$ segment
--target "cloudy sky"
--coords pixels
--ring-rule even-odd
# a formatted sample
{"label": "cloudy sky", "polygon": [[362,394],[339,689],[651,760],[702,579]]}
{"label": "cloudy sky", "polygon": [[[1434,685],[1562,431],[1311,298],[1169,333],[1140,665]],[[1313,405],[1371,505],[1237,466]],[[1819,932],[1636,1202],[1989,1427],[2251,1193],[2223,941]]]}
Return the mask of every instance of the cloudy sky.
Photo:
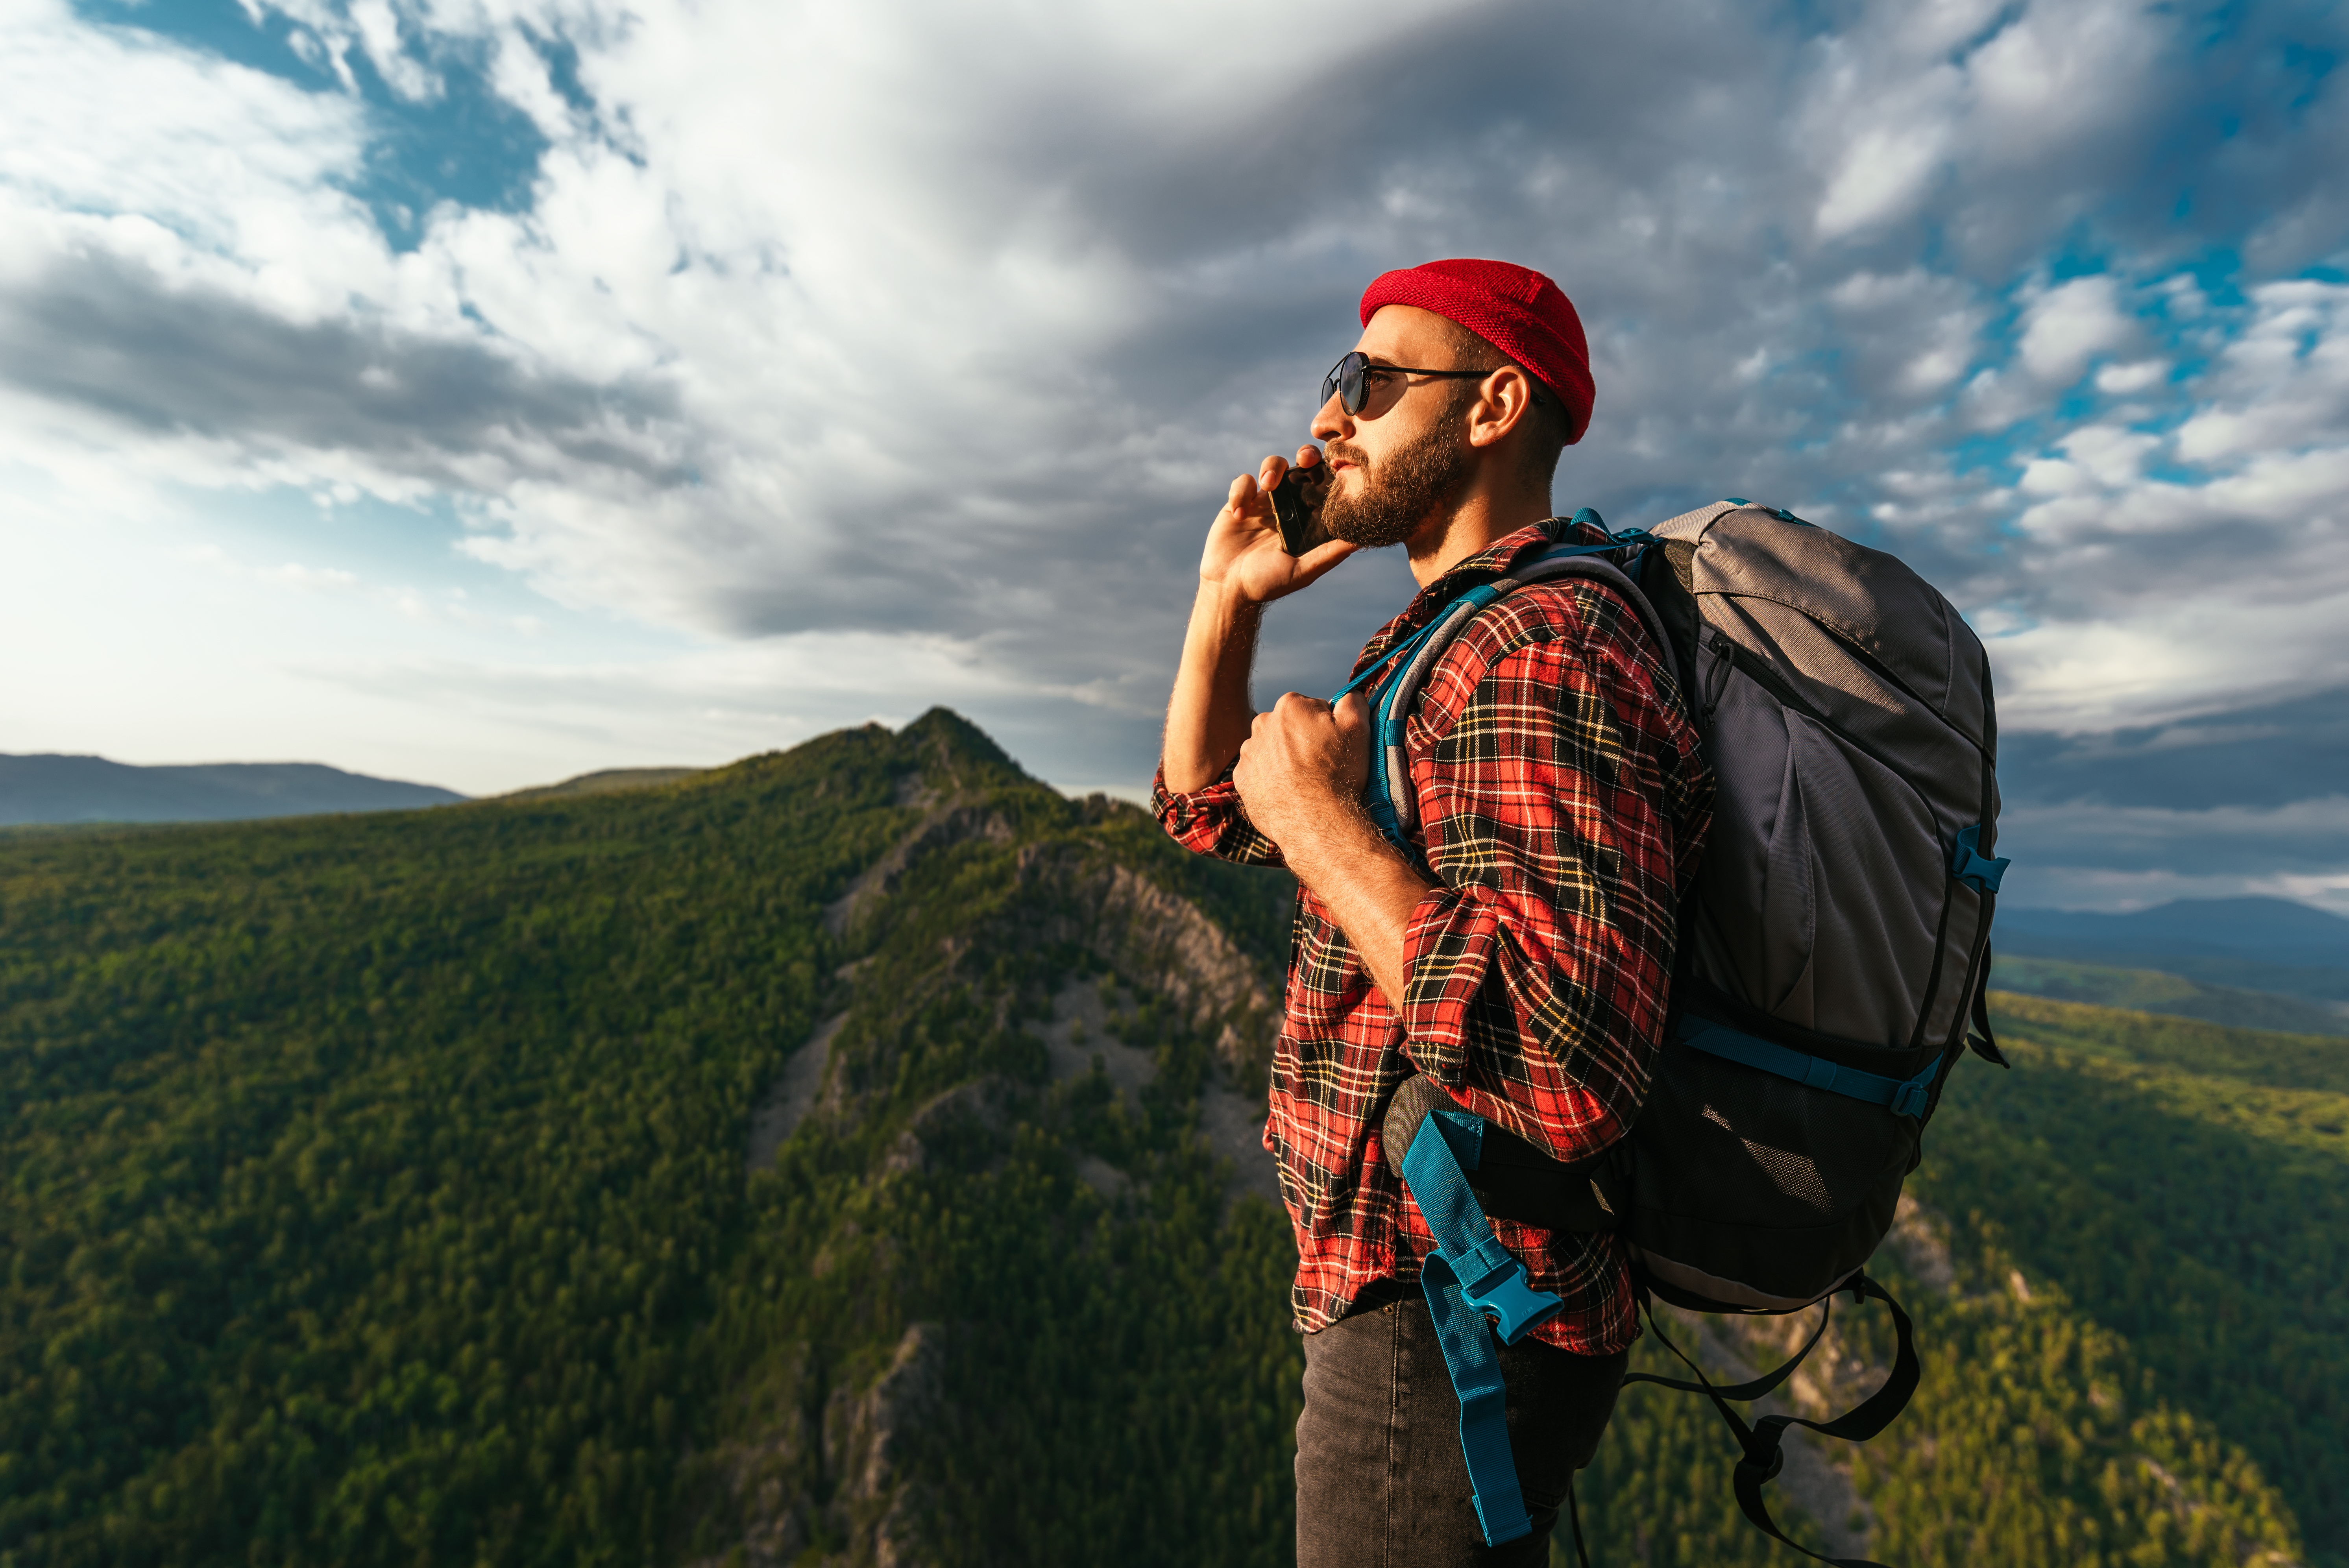
{"label": "cloudy sky", "polygon": [[[2275,892],[2349,908],[2349,106],[2338,5],[1945,0],[1600,4],[795,5],[784,0],[0,0],[0,751],[90,751],[133,762],[301,758],[485,793],[605,766],[710,762],[949,703],[1063,789],[1142,789],[1204,529],[1232,474],[1297,441],[1373,273],[1444,254],[1503,255],[1557,276],[1591,326],[1599,400],[1555,499],[1654,521],[1726,493],[1764,498],[1914,562],[1989,639],[2001,685],[2013,892],[2021,902],[2121,907],[2183,894]],[[1392,554],[1357,562],[1271,616],[1261,690],[1326,690],[1409,584]]]}

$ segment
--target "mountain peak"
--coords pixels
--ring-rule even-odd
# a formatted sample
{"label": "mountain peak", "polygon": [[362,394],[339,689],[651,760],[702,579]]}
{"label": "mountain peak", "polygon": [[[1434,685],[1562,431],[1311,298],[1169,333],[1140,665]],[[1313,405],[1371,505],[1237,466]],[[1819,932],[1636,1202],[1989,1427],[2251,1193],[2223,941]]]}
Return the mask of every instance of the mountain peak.
{"label": "mountain peak", "polygon": [[898,733],[898,738],[918,760],[926,779],[935,789],[949,782],[965,785],[1036,782],[1005,750],[975,724],[948,707],[936,705]]}

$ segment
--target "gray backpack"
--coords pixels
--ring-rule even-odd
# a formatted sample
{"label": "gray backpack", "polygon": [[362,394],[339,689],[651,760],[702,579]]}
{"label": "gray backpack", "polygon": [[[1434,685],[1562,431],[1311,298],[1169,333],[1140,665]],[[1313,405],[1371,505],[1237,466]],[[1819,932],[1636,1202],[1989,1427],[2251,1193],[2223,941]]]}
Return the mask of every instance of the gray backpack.
{"label": "gray backpack", "polygon": [[[1468,1181],[1488,1213],[1578,1230],[1619,1229],[1640,1294],[1699,1311],[1779,1314],[1826,1303],[1837,1291],[1884,1301],[1894,1315],[1899,1350],[1886,1386],[1839,1420],[1800,1425],[1855,1441],[1875,1435],[1904,1407],[1919,1376],[1907,1315],[1862,1270],[1888,1230],[1951,1068],[1968,1046],[2002,1067],[1983,1002],[1995,892],[2007,862],[1995,857],[1995,723],[1985,650],[1946,600],[1894,556],[1859,546],[1782,511],[1733,498],[1643,531],[1609,534],[1587,509],[1557,555],[1605,559],[1621,571],[1590,572],[1628,597],[1666,644],[1719,782],[1702,871],[1684,903],[1671,1016],[1645,1108],[1628,1139],[1595,1160],[1569,1168],[1491,1126]],[[1409,830],[1411,805],[1392,781],[1416,685],[1475,611],[1464,607],[1396,665],[1374,698],[1373,819]],[[1711,1396],[1745,1449],[1735,1488],[1748,1519],[1780,1541],[1759,1487],[1779,1470],[1784,1415],[1748,1424],[1724,1401],[1762,1398],[1792,1373],[1811,1345],[1775,1374],[1735,1387],[1633,1376]],[[1438,1089],[1416,1079],[1392,1102],[1385,1148],[1405,1150]],[[1512,575],[1532,581],[1566,568],[1562,561]]]}
{"label": "gray backpack", "polygon": [[1790,1311],[1823,1298],[1861,1268],[1885,1233],[1970,1021],[1982,1025],[1976,1048],[1998,1061],[1983,1004],[1994,893],[2006,862],[1995,858],[1995,723],[1987,656],[1979,640],[1942,597],[1901,562],[1775,510],[1730,500],[1682,515],[1651,531],[1664,571],[1649,562],[1641,583],[1694,676],[1690,693],[1719,785],[1704,867],[1683,914],[1673,1031],[1633,1139],[1627,1241],[1653,1287],[1701,1308]]}

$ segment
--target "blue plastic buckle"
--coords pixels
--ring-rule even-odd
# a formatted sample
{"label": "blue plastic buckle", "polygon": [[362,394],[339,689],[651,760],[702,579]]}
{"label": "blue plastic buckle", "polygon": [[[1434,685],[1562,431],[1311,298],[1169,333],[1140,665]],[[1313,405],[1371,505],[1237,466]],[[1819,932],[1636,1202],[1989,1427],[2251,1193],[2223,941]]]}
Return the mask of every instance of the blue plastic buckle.
{"label": "blue plastic buckle", "polygon": [[1562,1310],[1563,1303],[1557,1295],[1535,1290],[1528,1281],[1522,1264],[1512,1259],[1506,1268],[1489,1274],[1476,1285],[1459,1287],[1471,1306],[1493,1318],[1503,1343],[1514,1345],[1534,1327]]}
{"label": "blue plastic buckle", "polygon": [[1930,1081],[1911,1080],[1901,1084],[1889,1107],[1897,1114],[1914,1119],[1922,1117],[1930,1103]]}
{"label": "blue plastic buckle", "polygon": [[1979,844],[1983,824],[1978,823],[1960,830],[1956,836],[1952,867],[1952,877],[1973,887],[1977,892],[1994,894],[1998,892],[2004,873],[2012,862],[2009,858],[1983,856],[1980,851]]}
{"label": "blue plastic buckle", "polygon": [[1533,1327],[1564,1308],[1560,1297],[1531,1287],[1524,1264],[1501,1245],[1465,1181],[1464,1171],[1475,1169],[1480,1160],[1484,1120],[1465,1112],[1438,1109],[1429,1114],[1403,1162],[1406,1180],[1436,1241],[1436,1250],[1469,1305],[1494,1318],[1505,1343],[1514,1344]]}
{"label": "blue plastic buckle", "polygon": [[1578,510],[1569,521],[1569,527],[1588,527],[1612,542],[1607,545],[1579,547],[1579,552],[1595,552],[1608,549],[1652,544],[1659,542],[1648,530],[1635,527],[1609,531],[1599,513],[1593,508],[1584,507]]}

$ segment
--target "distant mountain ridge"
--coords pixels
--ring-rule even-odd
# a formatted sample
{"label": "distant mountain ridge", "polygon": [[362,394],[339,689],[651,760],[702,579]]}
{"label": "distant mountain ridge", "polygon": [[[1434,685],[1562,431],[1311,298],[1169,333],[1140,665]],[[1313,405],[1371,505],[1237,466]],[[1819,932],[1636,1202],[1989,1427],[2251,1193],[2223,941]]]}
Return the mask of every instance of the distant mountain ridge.
{"label": "distant mountain ridge", "polygon": [[2176,901],[2142,911],[2116,913],[2004,907],[1997,912],[1993,944],[1997,954],[2163,971],[2209,985],[2323,1000],[2349,1000],[2349,919],[2287,899],[2247,897]]}
{"label": "distant mountain ridge", "polygon": [[2075,960],[1998,954],[1990,983],[1992,989],[2080,1004],[2201,1019],[2223,1025],[2302,1034],[2349,1036],[2349,1004],[2203,983],[2162,971],[2095,965]]}
{"label": "distant mountain ridge", "polygon": [[660,787],[696,776],[706,769],[685,767],[654,767],[604,769],[584,774],[554,784],[529,787],[506,792],[494,798],[509,803],[562,799]]}
{"label": "distant mountain ridge", "polygon": [[126,765],[96,756],[55,754],[0,755],[0,825],[232,820],[324,813],[409,810],[461,802],[468,797],[440,787],[365,776],[315,763],[233,763],[148,766]]}

